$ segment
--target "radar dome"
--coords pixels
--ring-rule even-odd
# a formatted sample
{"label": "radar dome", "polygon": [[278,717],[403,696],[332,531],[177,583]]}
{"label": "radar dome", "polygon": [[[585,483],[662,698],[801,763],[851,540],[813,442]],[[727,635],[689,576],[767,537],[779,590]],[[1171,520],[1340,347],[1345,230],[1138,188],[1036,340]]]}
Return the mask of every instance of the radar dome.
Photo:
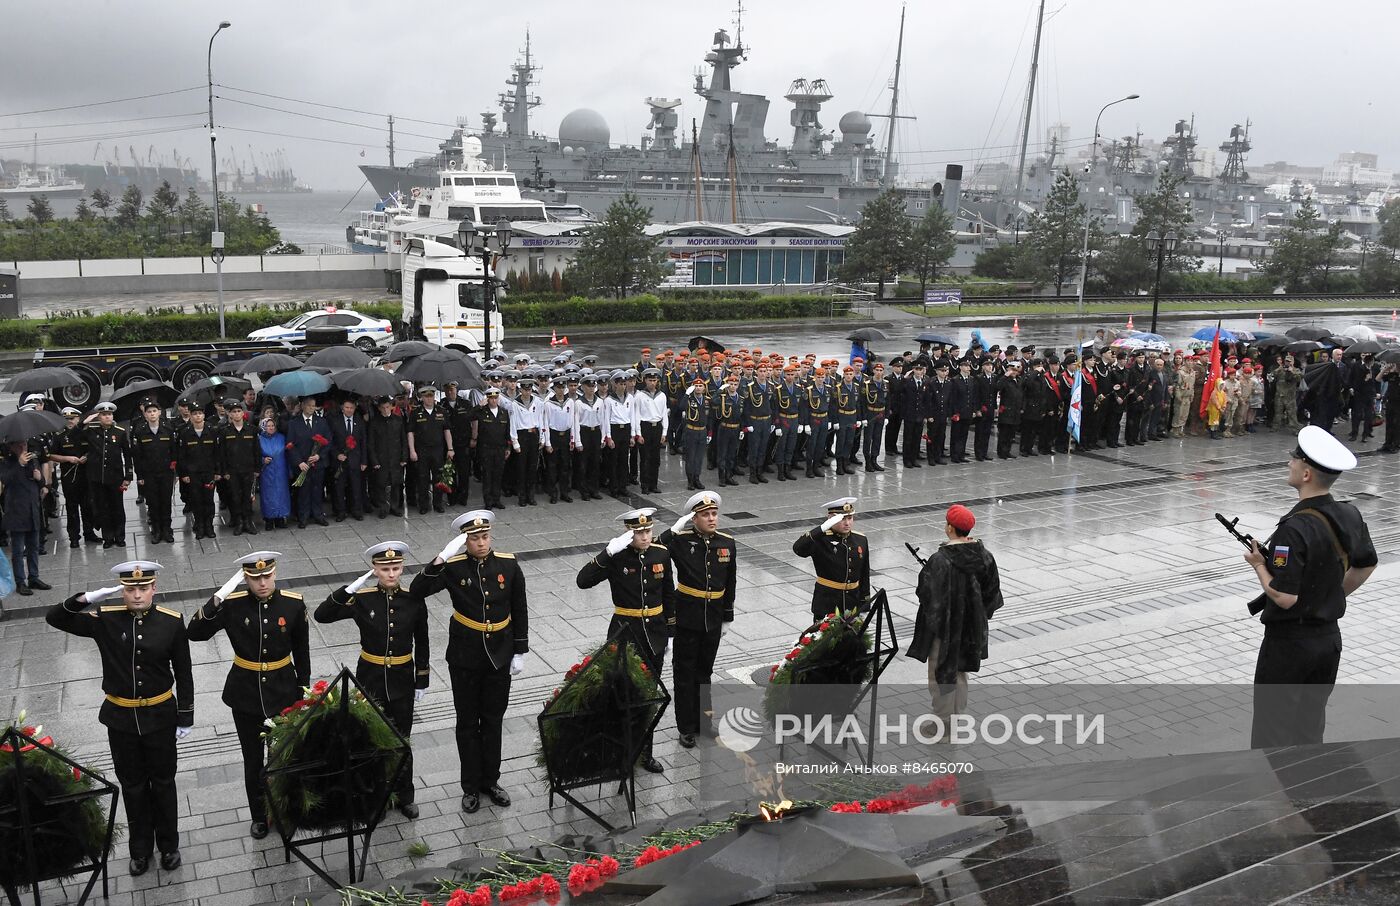
{"label": "radar dome", "polygon": [[559,126],[558,136],[561,145],[569,145],[579,149],[591,150],[605,148],[609,143],[610,131],[603,117],[596,111],[584,107],[571,112],[564,117]]}
{"label": "radar dome", "polygon": [[839,128],[842,133],[859,135],[868,134],[872,128],[871,122],[867,115],[860,111],[850,111],[842,115],[839,122]]}

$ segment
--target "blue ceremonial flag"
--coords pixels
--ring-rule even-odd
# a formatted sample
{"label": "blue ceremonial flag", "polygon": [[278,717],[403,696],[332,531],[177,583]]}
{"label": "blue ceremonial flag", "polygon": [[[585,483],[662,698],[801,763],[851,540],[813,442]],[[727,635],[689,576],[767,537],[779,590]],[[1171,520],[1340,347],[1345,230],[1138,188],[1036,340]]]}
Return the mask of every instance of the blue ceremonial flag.
{"label": "blue ceremonial flag", "polygon": [[1080,441],[1082,413],[1082,394],[1083,376],[1082,371],[1076,371],[1069,408],[1068,425],[1068,432],[1076,442]]}

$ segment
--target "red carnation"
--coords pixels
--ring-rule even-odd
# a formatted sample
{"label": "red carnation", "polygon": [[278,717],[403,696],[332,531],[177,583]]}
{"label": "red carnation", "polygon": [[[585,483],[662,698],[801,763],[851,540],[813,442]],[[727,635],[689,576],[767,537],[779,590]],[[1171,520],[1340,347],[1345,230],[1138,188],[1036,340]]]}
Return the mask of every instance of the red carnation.
{"label": "red carnation", "polygon": [[481,885],[466,898],[466,906],[489,906],[492,898],[491,889],[487,886]]}
{"label": "red carnation", "polygon": [[345,448],[352,451],[357,449],[358,444],[356,438],[352,435],[346,437],[345,444]]}
{"label": "red carnation", "polygon": [[290,442],[285,444],[285,449],[289,451],[293,450],[294,444]]}
{"label": "red carnation", "polygon": [[819,631],[827,631],[830,627],[830,621],[823,621],[819,626]]}
{"label": "red carnation", "polygon": [[314,434],[312,438],[313,442],[320,446],[328,446],[330,442],[322,435],[318,434]]}
{"label": "red carnation", "polygon": [[328,688],[328,682],[324,680],[319,680],[313,686],[313,692],[317,694],[324,694]]}
{"label": "red carnation", "polygon": [[543,874],[538,879],[540,883],[540,890],[546,897],[556,897],[560,894],[561,887],[557,879],[551,874]]}
{"label": "red carnation", "polygon": [[605,878],[610,878],[616,876],[620,869],[620,864],[616,859],[611,856],[604,856],[599,863],[599,870],[601,875]]}
{"label": "red carnation", "polygon": [[799,653],[799,649],[794,649],[785,656],[784,660],[792,660],[797,657]]}

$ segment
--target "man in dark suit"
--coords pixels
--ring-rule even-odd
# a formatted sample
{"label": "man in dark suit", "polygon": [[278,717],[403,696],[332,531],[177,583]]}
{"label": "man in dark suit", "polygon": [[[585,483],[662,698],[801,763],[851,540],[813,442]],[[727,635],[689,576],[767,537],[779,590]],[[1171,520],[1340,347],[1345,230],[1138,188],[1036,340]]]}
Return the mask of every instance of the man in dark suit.
{"label": "man in dark suit", "polygon": [[340,413],[331,420],[331,447],[335,460],[333,510],[337,522],[344,521],[347,514],[358,521],[364,518],[364,474],[368,467],[366,453],[366,426],[353,399],[347,399],[340,404]]}
{"label": "man in dark suit", "polygon": [[294,480],[302,483],[296,487],[298,527],[304,529],[308,519],[324,526],[330,525],[325,517],[323,505],[324,491],[324,476],[331,434],[331,430],[324,417],[317,412],[315,398],[308,396],[300,399],[300,413],[292,415],[288,421],[286,434],[290,449]]}

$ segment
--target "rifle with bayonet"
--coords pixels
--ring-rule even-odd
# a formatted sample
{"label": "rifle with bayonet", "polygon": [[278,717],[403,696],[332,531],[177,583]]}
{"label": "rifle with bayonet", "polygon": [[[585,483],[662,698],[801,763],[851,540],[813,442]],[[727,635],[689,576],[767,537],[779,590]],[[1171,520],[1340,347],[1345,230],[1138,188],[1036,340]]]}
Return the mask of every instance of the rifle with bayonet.
{"label": "rifle with bayonet", "polygon": [[[1247,550],[1253,551],[1258,543],[1251,534],[1240,532],[1236,527],[1239,521],[1239,516],[1228,520],[1223,514],[1216,512],[1215,517],[1234,538]],[[1250,615],[1256,615],[1263,610],[1267,602],[1267,595],[1262,593],[1247,604]],[[1268,562],[1266,557],[1266,568]]]}

